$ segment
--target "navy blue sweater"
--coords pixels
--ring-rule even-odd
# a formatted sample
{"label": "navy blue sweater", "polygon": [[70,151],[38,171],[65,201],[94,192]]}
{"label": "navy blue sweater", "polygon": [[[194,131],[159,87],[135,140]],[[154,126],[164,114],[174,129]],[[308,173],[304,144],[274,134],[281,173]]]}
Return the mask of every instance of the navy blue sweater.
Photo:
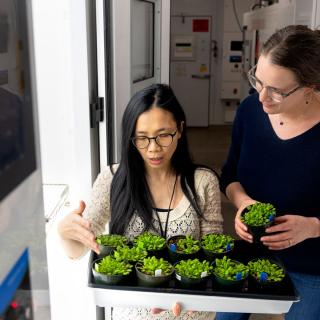
{"label": "navy blue sweater", "polygon": [[[320,123],[299,136],[286,140],[281,140],[274,131],[267,115],[263,110],[257,94],[253,94],[245,99],[239,106],[233,127],[232,142],[227,160],[222,170],[221,181],[221,189],[224,193],[226,188],[232,182],[239,182],[250,197],[258,201],[271,203],[276,207],[278,215],[293,214],[311,217],[320,217]],[[320,238],[313,238],[304,241],[287,249],[273,252],[282,260],[288,270],[298,272],[320,275]]]}

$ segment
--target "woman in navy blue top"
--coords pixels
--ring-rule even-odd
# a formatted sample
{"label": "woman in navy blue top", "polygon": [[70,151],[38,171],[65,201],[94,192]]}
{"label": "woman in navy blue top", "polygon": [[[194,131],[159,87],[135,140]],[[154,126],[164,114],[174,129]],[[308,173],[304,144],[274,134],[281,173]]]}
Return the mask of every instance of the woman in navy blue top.
{"label": "woman in navy blue top", "polygon": [[[222,170],[221,189],[238,209],[235,220],[235,228],[238,235],[244,240],[252,242],[252,237],[239,217],[243,209],[257,201],[273,203],[277,210],[276,225],[267,229],[268,235],[261,238],[262,243],[276,254],[283,262],[300,295],[300,302],[294,303],[285,317],[286,320],[301,319],[320,320],[320,161],[320,31],[313,31],[304,26],[295,25],[283,28],[270,37],[263,47],[257,64],[248,72],[248,79],[257,92],[246,98],[239,106],[233,128],[232,142],[227,160]],[[239,319],[248,319],[250,314],[218,313],[216,320]]]}

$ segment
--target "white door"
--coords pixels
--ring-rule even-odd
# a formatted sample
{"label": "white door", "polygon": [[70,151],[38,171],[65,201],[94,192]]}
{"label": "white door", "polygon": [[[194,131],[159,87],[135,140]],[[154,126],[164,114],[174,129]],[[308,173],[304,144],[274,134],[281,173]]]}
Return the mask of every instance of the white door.
{"label": "white door", "polygon": [[171,44],[170,67],[170,84],[174,91],[186,114],[188,126],[208,126],[209,122],[210,64],[211,36],[211,17],[183,16],[171,16]]}
{"label": "white door", "polygon": [[132,95],[137,91],[153,83],[158,82],[169,83],[169,34],[170,12],[170,0],[115,0],[109,1],[99,0],[96,7],[97,25],[98,88],[99,96],[105,98],[105,118],[99,125],[100,137],[100,165],[119,162],[120,156],[121,121],[124,110]]}

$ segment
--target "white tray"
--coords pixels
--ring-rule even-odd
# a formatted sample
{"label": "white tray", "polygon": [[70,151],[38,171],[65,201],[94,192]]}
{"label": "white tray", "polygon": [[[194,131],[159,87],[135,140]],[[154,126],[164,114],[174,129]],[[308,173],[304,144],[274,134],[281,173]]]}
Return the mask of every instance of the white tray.
{"label": "white tray", "polygon": [[[175,283],[172,279],[168,288],[154,288],[140,287],[134,284],[118,285],[105,285],[95,283],[91,269],[92,262],[96,256],[92,251],[89,261],[88,285],[93,294],[96,305],[100,307],[129,307],[127,306],[152,308],[171,309],[172,305],[176,302],[180,303],[183,310],[225,312],[236,312],[255,313],[276,314],[287,313],[293,303],[299,301],[298,295],[289,276],[286,276],[280,288],[278,288],[277,293],[259,292],[248,287],[244,290],[240,292],[230,292],[218,290],[211,279],[206,289],[189,290],[175,287]],[[250,245],[242,241],[236,241],[235,246],[240,257],[244,258],[253,255],[260,254],[261,248]]]}

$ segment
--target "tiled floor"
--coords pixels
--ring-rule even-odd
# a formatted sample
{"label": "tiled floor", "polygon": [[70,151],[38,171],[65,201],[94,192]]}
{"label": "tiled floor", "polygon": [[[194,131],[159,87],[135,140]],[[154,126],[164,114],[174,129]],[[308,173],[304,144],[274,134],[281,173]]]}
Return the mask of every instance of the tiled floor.
{"label": "tiled floor", "polygon": [[[95,307],[92,296],[86,285],[87,277],[87,269],[88,255],[79,260],[71,260],[65,255],[56,231],[56,223],[71,209],[67,207],[63,207],[57,215],[55,219],[51,224],[47,226],[47,241],[48,261],[50,288],[52,320],[65,320],[69,319],[86,320],[95,319]],[[209,128],[188,128],[188,135],[192,153],[195,161],[209,166],[214,168],[219,172],[226,156],[230,141],[231,126],[214,126]],[[234,234],[233,223],[234,207],[224,198],[222,204],[222,209],[225,221],[224,225],[225,233]],[[250,320],[280,320],[284,318],[280,315],[252,315]]]}

